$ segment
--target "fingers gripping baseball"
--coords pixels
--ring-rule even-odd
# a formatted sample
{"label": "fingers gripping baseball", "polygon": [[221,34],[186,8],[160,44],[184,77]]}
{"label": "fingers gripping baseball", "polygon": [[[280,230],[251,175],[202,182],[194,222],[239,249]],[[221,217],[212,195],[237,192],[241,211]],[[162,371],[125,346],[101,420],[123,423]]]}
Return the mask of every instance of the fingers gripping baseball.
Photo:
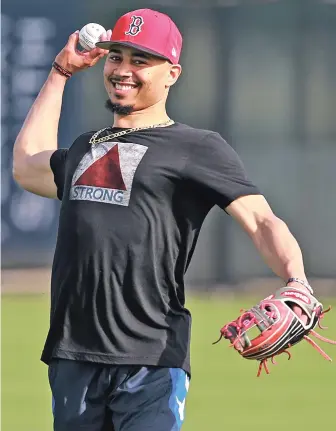
{"label": "fingers gripping baseball", "polygon": [[[56,62],[71,73],[75,73],[93,66],[102,58],[108,54],[108,51],[100,48],[95,48],[89,51],[85,50],[80,51],[78,48],[79,38],[79,30],[70,35],[67,43],[65,46],[56,57],[55,60]],[[111,37],[111,31],[109,30],[101,35],[101,40],[109,40]]]}

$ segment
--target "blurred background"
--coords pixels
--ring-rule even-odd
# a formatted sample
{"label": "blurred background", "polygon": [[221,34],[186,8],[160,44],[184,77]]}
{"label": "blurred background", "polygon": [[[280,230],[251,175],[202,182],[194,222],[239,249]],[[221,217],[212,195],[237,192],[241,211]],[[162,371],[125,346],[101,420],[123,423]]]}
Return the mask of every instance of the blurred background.
{"label": "blurred background", "polygon": [[[32,195],[16,186],[10,173],[13,143],[28,111],[49,72],[51,63],[66,42],[69,34],[90,22],[97,22],[110,29],[118,17],[129,10],[147,7],[169,14],[178,25],[184,37],[184,48],[182,56],[183,75],[170,94],[167,111],[173,119],[193,126],[217,131],[237,150],[250,176],[263,192],[277,215],[286,221],[302,247],[307,273],[317,293],[332,304],[336,302],[336,230],[334,226],[336,215],[336,85],[336,0],[164,0],[142,1],[120,0],[3,0],[1,17],[1,236],[2,286],[2,430],[48,431],[52,429],[46,367],[38,361],[48,326],[50,268],[58,225],[59,203]],[[255,380],[256,364],[241,361],[225,346],[210,347],[223,323],[235,316],[240,309],[281,284],[261,260],[248,238],[223,211],[215,208],[206,219],[194,257],[187,274],[188,304],[194,316],[193,341],[193,373],[185,430],[239,430],[248,427],[253,430],[260,426],[260,407],[265,411],[264,423],[276,430],[285,428],[289,431],[302,427],[310,431],[322,426],[335,430],[336,422],[334,414],[336,373],[334,367],[304,346],[297,346],[293,360],[289,363],[280,359],[279,364],[266,379]],[[59,145],[68,148],[80,133],[110,125],[113,119],[103,106],[106,100],[101,64],[77,75],[67,84],[59,132]],[[336,317],[331,314],[329,336],[336,335]],[[327,346],[327,351],[336,358],[336,348]],[[319,391],[319,398],[311,397],[314,389]],[[319,412],[315,419],[312,408]]]}

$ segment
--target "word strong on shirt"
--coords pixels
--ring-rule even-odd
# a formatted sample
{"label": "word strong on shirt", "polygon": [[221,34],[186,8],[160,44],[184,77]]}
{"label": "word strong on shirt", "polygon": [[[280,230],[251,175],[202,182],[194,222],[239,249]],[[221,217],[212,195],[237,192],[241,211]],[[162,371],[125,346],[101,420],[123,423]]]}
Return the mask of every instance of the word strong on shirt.
{"label": "word strong on shirt", "polygon": [[78,166],[73,176],[70,192],[70,200],[80,200],[98,202],[128,206],[135,171],[146,151],[147,147],[138,144],[126,143],[111,143],[107,142],[97,148],[93,148],[85,154]]}

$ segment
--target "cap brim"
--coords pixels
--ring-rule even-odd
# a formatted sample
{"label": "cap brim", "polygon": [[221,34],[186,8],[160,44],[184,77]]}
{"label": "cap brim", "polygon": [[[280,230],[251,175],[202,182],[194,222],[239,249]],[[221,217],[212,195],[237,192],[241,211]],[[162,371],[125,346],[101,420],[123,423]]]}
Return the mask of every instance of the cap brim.
{"label": "cap brim", "polygon": [[137,49],[137,50],[145,52],[149,54],[167,61],[172,62],[169,58],[162,55],[152,50],[143,47],[139,45],[135,44],[131,42],[117,41],[101,41],[103,42],[98,42],[94,45],[99,48],[107,50],[111,50],[112,46],[120,45]]}

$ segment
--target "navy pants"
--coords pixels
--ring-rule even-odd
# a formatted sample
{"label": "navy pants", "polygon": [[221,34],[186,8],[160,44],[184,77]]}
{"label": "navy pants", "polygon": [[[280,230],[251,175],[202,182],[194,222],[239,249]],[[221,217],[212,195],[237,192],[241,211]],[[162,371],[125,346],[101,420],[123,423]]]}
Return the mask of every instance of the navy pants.
{"label": "navy pants", "polygon": [[189,385],[189,378],[184,370],[176,368],[129,366],[109,366],[92,363],[58,359],[54,359],[49,366],[49,380],[52,392],[53,400],[54,431],[180,431],[184,418],[185,401]]}

